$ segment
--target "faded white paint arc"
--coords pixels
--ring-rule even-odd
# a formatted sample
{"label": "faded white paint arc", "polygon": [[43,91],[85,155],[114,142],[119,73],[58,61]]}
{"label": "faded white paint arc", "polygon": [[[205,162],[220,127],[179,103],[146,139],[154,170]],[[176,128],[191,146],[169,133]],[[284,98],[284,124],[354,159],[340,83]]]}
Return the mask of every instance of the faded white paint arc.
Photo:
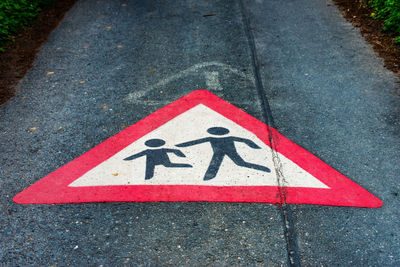
{"label": "faded white paint arc", "polygon": [[[229,119],[203,105],[199,104],[137,140],[110,158],[89,171],[68,186],[73,187],[119,185],[198,185],[221,186],[279,186],[276,172],[273,167],[272,153],[270,147],[265,144],[253,134]],[[209,143],[204,143],[188,147],[175,147],[178,144],[211,136],[207,131],[210,127],[224,127],[230,131],[228,135],[248,139],[258,145],[262,149],[254,149],[243,143],[235,142],[235,146],[238,153],[245,161],[270,168],[271,172],[260,171],[236,165],[230,158],[225,156],[216,177],[210,180],[203,180],[214,151]],[[178,149],[186,156],[178,157],[172,153],[168,153],[169,160],[174,163],[191,164],[192,168],[169,168],[159,165],[155,167],[153,179],[145,180],[146,164],[146,158],[142,157],[127,161],[123,159],[149,149],[144,143],[151,139],[161,139],[165,141],[163,148]],[[284,186],[291,187],[330,188],[284,156],[278,153],[280,157],[285,178]]]}
{"label": "faded white paint arc", "polygon": [[[194,65],[186,69],[175,74],[173,74],[161,80],[153,85],[149,86],[142,90],[137,90],[127,95],[126,100],[131,102],[136,100],[146,94],[146,92],[151,91],[155,89],[164,87],[169,84],[169,83],[193,73],[199,74],[198,72],[202,69],[210,67],[215,67],[219,68],[219,71],[232,73],[242,78],[252,82],[254,85],[254,78],[250,75],[242,72],[235,68],[234,68],[227,64],[215,61],[209,62],[202,62]],[[206,84],[207,80],[211,78],[210,77],[210,71],[206,70],[204,76],[205,74]],[[221,90],[223,89],[216,88],[216,90]],[[212,76],[216,74],[211,74]],[[210,82],[213,83],[213,81]]]}

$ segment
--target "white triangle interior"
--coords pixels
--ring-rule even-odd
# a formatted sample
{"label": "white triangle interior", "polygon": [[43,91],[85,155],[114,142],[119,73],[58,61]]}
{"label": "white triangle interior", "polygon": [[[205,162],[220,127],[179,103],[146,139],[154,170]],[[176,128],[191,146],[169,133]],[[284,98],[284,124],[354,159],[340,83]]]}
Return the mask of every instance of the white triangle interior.
{"label": "white triangle interior", "polygon": [[[89,171],[73,182],[68,186],[73,187],[118,185],[197,185],[220,186],[278,186],[277,177],[273,164],[271,149],[253,134],[234,122],[209,108],[200,104],[178,116],[134,142],[110,158]],[[271,169],[270,173],[238,166],[228,157],[225,157],[215,178],[208,180],[203,179],[213,154],[212,146],[208,143],[204,143],[188,147],[175,147],[176,144],[199,139],[210,136],[206,130],[211,127],[225,127],[231,132],[226,136],[234,136],[251,140],[262,149],[254,149],[243,143],[235,142],[236,151],[245,161],[267,167]],[[186,157],[178,157],[172,153],[168,153],[169,160],[174,163],[184,163],[192,165],[192,168],[169,168],[159,165],[155,167],[153,179],[145,180],[146,162],[145,156],[128,161],[123,159],[149,149],[144,143],[150,139],[163,139],[166,143],[163,148],[177,149],[184,153]],[[330,188],[279,153],[285,180],[284,186],[291,187]]]}

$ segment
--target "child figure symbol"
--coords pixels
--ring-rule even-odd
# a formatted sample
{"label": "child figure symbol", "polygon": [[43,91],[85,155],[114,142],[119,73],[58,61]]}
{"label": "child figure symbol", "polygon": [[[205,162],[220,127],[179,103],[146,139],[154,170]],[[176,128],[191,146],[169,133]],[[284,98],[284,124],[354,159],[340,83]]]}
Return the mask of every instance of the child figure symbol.
{"label": "child figure symbol", "polygon": [[223,137],[207,137],[196,140],[186,142],[175,145],[178,147],[187,147],[203,143],[210,143],[214,153],[208,168],[204,176],[203,180],[210,180],[216,177],[219,169],[225,156],[229,157],[235,164],[239,166],[253,169],[266,172],[270,172],[270,169],[264,166],[259,165],[247,162],[240,156],[236,150],[235,146],[235,142],[245,143],[245,144],[254,149],[262,149],[251,140],[239,137],[231,136],[226,136],[230,131],[223,127],[212,127],[207,129],[208,133],[215,136],[225,136]]}
{"label": "child figure symbol", "polygon": [[154,175],[154,170],[157,165],[163,165],[164,167],[175,168],[190,168],[193,166],[189,164],[179,163],[172,163],[169,159],[167,153],[173,153],[181,158],[186,156],[179,150],[176,149],[160,148],[157,147],[162,147],[165,143],[165,141],[161,139],[150,139],[145,142],[146,147],[158,148],[156,149],[148,149],[136,154],[129,156],[123,160],[132,160],[146,155],[146,165],[145,180],[151,179]]}

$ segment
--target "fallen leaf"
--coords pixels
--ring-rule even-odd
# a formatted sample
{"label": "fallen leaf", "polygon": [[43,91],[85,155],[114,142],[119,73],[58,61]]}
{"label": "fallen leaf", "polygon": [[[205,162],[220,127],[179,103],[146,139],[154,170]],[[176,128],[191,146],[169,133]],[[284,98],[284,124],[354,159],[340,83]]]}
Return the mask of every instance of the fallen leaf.
{"label": "fallen leaf", "polygon": [[111,174],[114,176],[118,176],[120,174],[116,173]]}
{"label": "fallen leaf", "polygon": [[64,127],[60,126],[56,129],[59,130],[64,129],[62,128]]}
{"label": "fallen leaf", "polygon": [[85,83],[85,81],[81,81],[78,83],[83,84]]}
{"label": "fallen leaf", "polygon": [[49,75],[53,75],[55,73],[53,72],[47,72],[46,75],[48,76]]}
{"label": "fallen leaf", "polygon": [[120,126],[123,128],[124,128],[128,127],[125,125]]}
{"label": "fallen leaf", "polygon": [[154,70],[156,69],[150,69],[149,72],[151,72],[151,73],[156,71]]}
{"label": "fallen leaf", "polygon": [[128,4],[124,3],[120,6],[122,6],[126,7],[127,5]]}
{"label": "fallen leaf", "polygon": [[104,28],[107,29],[108,29],[108,30],[112,28],[113,27],[108,26]]}
{"label": "fallen leaf", "polygon": [[102,109],[104,110],[108,110],[108,106],[107,105],[103,105]]}
{"label": "fallen leaf", "polygon": [[35,127],[30,127],[29,130],[31,132],[35,131],[37,128]]}
{"label": "fallen leaf", "polygon": [[122,48],[122,45],[117,45],[117,48]]}

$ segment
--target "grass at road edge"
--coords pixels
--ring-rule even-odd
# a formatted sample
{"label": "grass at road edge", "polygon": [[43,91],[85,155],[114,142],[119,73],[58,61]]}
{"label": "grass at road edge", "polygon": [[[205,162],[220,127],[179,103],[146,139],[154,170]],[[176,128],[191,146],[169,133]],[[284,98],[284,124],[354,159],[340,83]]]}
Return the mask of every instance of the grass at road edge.
{"label": "grass at road edge", "polygon": [[13,39],[16,34],[25,26],[29,25],[35,22],[35,19],[38,15],[40,11],[44,8],[53,4],[57,0],[2,0],[0,3],[0,51],[3,51],[5,46],[9,41]]}
{"label": "grass at road edge", "polygon": [[[369,0],[368,3],[373,9],[375,12],[371,14],[373,18],[379,19],[383,20],[384,24],[383,26],[383,30],[393,32],[398,35],[400,35],[400,0]],[[395,42],[400,45],[400,36],[398,36]]]}

